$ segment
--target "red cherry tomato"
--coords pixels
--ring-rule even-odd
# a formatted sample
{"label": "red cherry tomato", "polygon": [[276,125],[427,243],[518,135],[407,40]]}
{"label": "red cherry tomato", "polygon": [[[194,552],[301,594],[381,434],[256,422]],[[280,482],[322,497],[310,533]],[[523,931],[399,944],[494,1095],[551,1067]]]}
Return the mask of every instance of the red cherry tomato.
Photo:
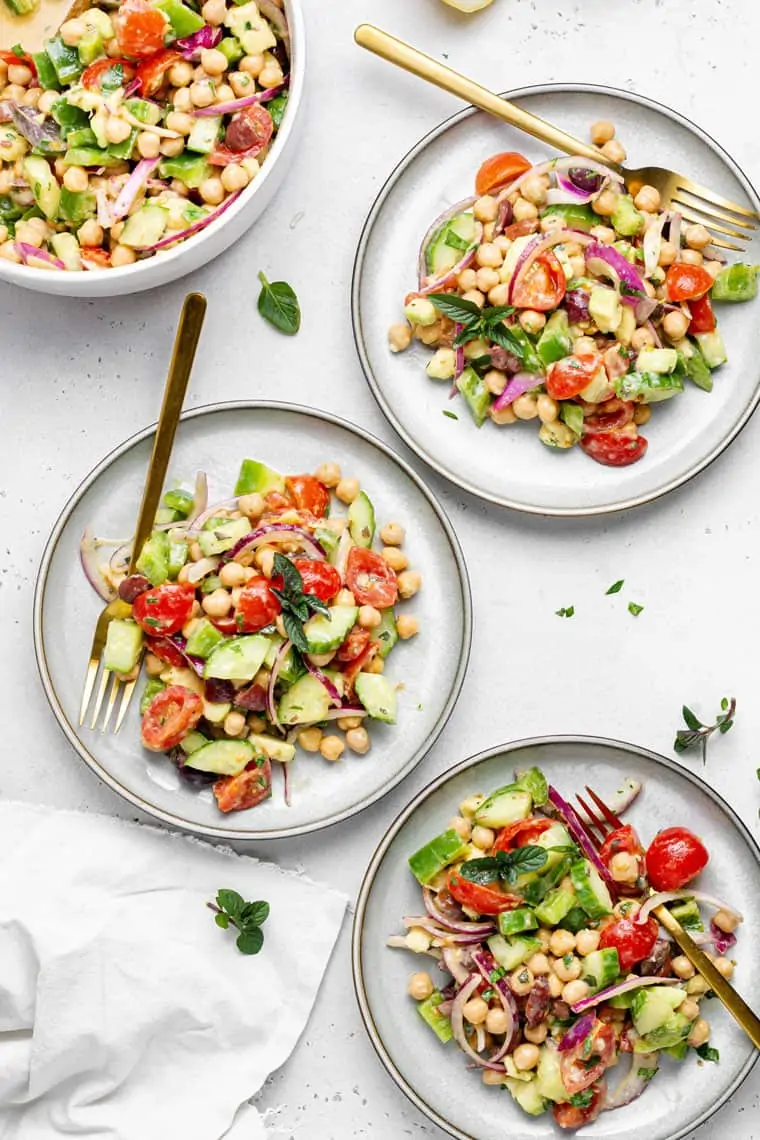
{"label": "red cherry tomato", "polygon": [[136,599],[133,605],[133,617],[146,633],[153,636],[164,635],[169,636],[179,631],[191,615],[195,598],[195,589],[191,584],[165,583],[142,593]]}
{"label": "red cherry tomato", "polygon": [[239,776],[221,778],[214,783],[213,790],[219,809],[223,812],[245,810],[256,805],[271,795],[271,761],[267,758],[259,758],[258,762],[253,760]]}
{"label": "red cherry tomato", "polygon": [[566,289],[566,279],[560,262],[551,250],[547,250],[538,257],[516,283],[512,295],[512,304],[517,308],[529,309],[542,312],[553,311],[558,307],[565,295]]}
{"label": "red cherry tomato", "polygon": [[249,580],[242,589],[238,599],[235,617],[235,625],[238,633],[254,633],[273,623],[281,611],[280,602],[272,592],[269,581],[263,575]]}
{"label": "red cherry tomato", "polygon": [[575,1130],[596,1119],[601,1113],[606,1093],[606,1081],[599,1081],[593,1091],[593,1096],[588,1106],[575,1106],[569,1103],[559,1103],[554,1105],[553,1112],[556,1123],[562,1128]]}
{"label": "red cherry tomato", "polygon": [[641,459],[645,453],[649,442],[642,436],[632,437],[619,431],[608,431],[593,435],[581,437],[580,445],[584,452],[591,458],[603,465],[617,467],[629,465]]}
{"label": "red cherry tomato", "polygon": [[606,1068],[614,1063],[616,1051],[616,1040],[615,1031],[611,1026],[595,1018],[594,1027],[584,1040],[561,1055],[560,1068],[562,1080],[569,1094],[573,1095],[588,1088],[601,1078]]}
{"label": "red cherry tomato", "polygon": [[114,18],[116,36],[119,47],[125,56],[135,59],[149,57],[163,48],[165,36],[169,27],[169,21],[162,11],[147,0],[123,0]]}
{"label": "red cherry tomato", "polygon": [[646,868],[650,886],[657,891],[679,890],[699,875],[709,861],[709,853],[699,838],[686,828],[680,827],[671,827],[658,832],[652,841],[646,853]]}
{"label": "red cherry tomato", "polygon": [[240,163],[243,159],[257,157],[270,142],[274,129],[274,124],[270,113],[262,105],[252,105],[239,112],[233,119],[227,129],[228,133],[237,121],[242,120],[248,129],[248,134],[255,140],[250,146],[243,150],[235,150],[224,144],[218,144],[208,159],[211,165],[222,166]]}
{"label": "red cherry tomato", "polygon": [[125,84],[135,76],[135,66],[133,62],[125,59],[111,58],[106,58],[89,65],[82,74],[80,81],[83,86],[92,89],[99,89],[105,73],[115,66],[121,66]]}
{"label": "red cherry tomato", "polygon": [[691,319],[688,331],[693,334],[711,332],[718,326],[712,307],[711,301],[708,294],[691,301],[688,306],[691,315]]}
{"label": "red cherry tomato", "polygon": [[390,607],[397,601],[398,587],[396,574],[380,555],[368,549],[355,546],[350,549],[347,562],[346,579],[348,587],[353,593],[359,605],[370,605],[380,609]]}
{"label": "red cherry tomato", "polygon": [[265,494],[265,499],[269,512],[273,512],[277,513],[288,510],[293,509],[293,504],[290,498],[286,495],[278,491],[272,491]]}
{"label": "red cherry tomato", "polygon": [[162,661],[173,667],[181,668],[187,665],[186,661],[180,650],[167,638],[153,638],[149,637],[146,639],[148,651],[152,653]]}
{"label": "red cherry tomato", "polygon": [[349,697],[353,695],[354,686],[356,679],[359,674],[374,658],[379,650],[379,646],[377,642],[370,641],[365,647],[359,655],[346,664],[343,670],[343,674],[345,690],[345,696]]}
{"label": "red cherry tomato", "polygon": [[240,631],[234,613],[221,618],[213,617],[207,617],[219,632],[226,636],[232,636],[237,635]]}
{"label": "red cherry tomato", "polygon": [[714,283],[711,274],[701,266],[696,266],[684,263],[677,263],[670,266],[666,275],[665,283],[668,299],[673,302],[689,301],[701,297],[709,291]]}
{"label": "red cherry tomato", "polygon": [[336,568],[328,563],[305,558],[293,558],[293,564],[301,575],[304,593],[313,595],[326,602],[331,601],[339,592],[341,588],[341,580],[340,575]]}
{"label": "red cherry tomato", "polygon": [[480,196],[489,194],[511,182],[531,168],[531,162],[521,154],[514,152],[505,152],[491,156],[482,163],[477,173],[475,184],[476,193]]}
{"label": "red cherry tomato", "polygon": [[173,49],[162,49],[139,65],[136,76],[141,94],[147,97],[156,94],[164,82],[166,74],[173,65],[183,59],[182,53]]}
{"label": "red cherry tomato", "polygon": [[82,246],[82,255],[83,263],[92,263],[98,268],[111,266],[111,258],[110,253],[100,247],[90,246]]}
{"label": "red cherry tomato", "polygon": [[496,838],[493,849],[499,851],[510,851],[517,847],[522,847],[534,843],[539,836],[553,826],[552,821],[548,819],[529,818],[524,820],[518,821],[501,829]]}
{"label": "red cherry tomato", "polygon": [[310,512],[317,517],[324,517],[330,502],[330,492],[315,476],[305,474],[286,477],[285,485],[297,509]]}
{"label": "red cherry tomato", "polygon": [[604,927],[601,932],[599,945],[601,949],[615,948],[618,953],[621,973],[626,973],[636,964],[651,954],[658,936],[658,923],[650,917],[645,924],[637,924],[633,918],[623,918]]}
{"label": "red cherry tomato", "polygon": [[644,849],[637,833],[631,825],[627,824],[618,828],[610,833],[605,840],[599,853],[599,857],[605,865],[609,866],[611,859],[615,854],[624,853],[640,856],[644,855]]}
{"label": "red cherry tomato", "polygon": [[371,638],[369,630],[364,629],[356,625],[350,633],[337,652],[337,659],[344,662],[351,662],[356,660],[366,649],[370,642]]}
{"label": "red cherry tomato", "polygon": [[546,383],[547,393],[553,398],[559,400],[574,398],[585,389],[600,369],[602,362],[599,356],[593,352],[568,356],[552,364],[547,372]]}
{"label": "red cherry tomato", "polygon": [[158,752],[166,751],[176,746],[198,723],[203,713],[203,702],[198,694],[180,685],[171,685],[157,694],[143,715],[141,732],[142,742],[145,748]]}
{"label": "red cherry tomato", "polygon": [[599,405],[599,410],[591,416],[584,418],[583,427],[584,434],[591,435],[618,430],[628,424],[633,418],[635,405],[631,402],[618,399],[611,399]]}
{"label": "red cherry tomato", "polygon": [[513,909],[521,904],[521,900],[517,897],[502,891],[498,887],[485,886],[471,882],[453,871],[449,877],[449,892],[456,901],[482,915],[492,915]]}

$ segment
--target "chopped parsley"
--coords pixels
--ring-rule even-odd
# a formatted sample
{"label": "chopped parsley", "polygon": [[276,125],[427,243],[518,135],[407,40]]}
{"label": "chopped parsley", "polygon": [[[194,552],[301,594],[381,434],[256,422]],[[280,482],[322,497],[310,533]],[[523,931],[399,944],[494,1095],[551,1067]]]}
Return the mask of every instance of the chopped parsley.
{"label": "chopped parsley", "polygon": [[613,595],[619,593],[622,588],[624,584],[624,580],[620,579],[611,585],[605,592],[606,595]]}

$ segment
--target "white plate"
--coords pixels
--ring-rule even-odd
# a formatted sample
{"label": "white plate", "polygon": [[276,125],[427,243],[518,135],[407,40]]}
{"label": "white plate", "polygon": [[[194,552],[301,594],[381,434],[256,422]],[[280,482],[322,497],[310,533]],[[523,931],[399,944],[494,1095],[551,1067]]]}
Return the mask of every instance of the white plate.
{"label": "white plate", "polygon": [[[479,1072],[468,1068],[467,1059],[454,1043],[442,1047],[417,1013],[406,993],[407,976],[432,961],[385,947],[387,936],[402,932],[401,916],[420,912],[420,889],[407,866],[407,857],[443,830],[463,799],[476,792],[486,793],[510,781],[515,769],[538,765],[566,799],[589,783],[605,800],[629,776],[642,781],[644,789],[626,817],[648,843],[660,828],[684,823],[702,836],[710,852],[710,862],[698,881],[701,888],[733,902],[745,915],[733,953],[738,963],[733,983],[756,1008],[760,989],[760,960],[755,951],[760,935],[760,851],[746,828],[726,802],[696,776],[670,760],[636,746],[605,739],[578,736],[542,738],[513,742],[464,761],[426,787],[394,822],[373,857],[359,895],[353,934],[354,979],[362,1016],[375,1049],[394,1080],[417,1107],[458,1140],[490,1140],[507,1135],[512,1140],[548,1140],[561,1134],[550,1113],[533,1119],[522,1112],[507,1093],[483,1086]],[[639,1100],[625,1108],[606,1113],[576,1135],[634,1140],[679,1140],[701,1124],[732,1095],[754,1066],[759,1054],[716,998],[704,1003],[703,1010],[712,1027],[710,1042],[720,1051],[720,1064],[698,1063],[693,1054],[681,1064],[665,1057],[659,1074]],[[610,1071],[610,1083],[618,1081],[616,1070]]]}
{"label": "white plate", "polygon": [[[715,390],[709,395],[690,385],[687,393],[657,408],[643,433],[650,442],[645,458],[627,468],[603,468],[578,449],[556,452],[538,442],[536,423],[476,428],[461,397],[448,402],[449,384],[428,380],[423,368],[431,352],[419,345],[393,356],[387,345],[387,327],[402,319],[403,297],[416,287],[418,248],[430,224],[446,208],[473,193],[474,175],[484,158],[498,151],[517,149],[538,163],[551,155],[541,143],[486,114],[469,109],[459,113],[432,131],[400,162],[375,202],[360,240],[352,283],[354,332],[364,371],[379,405],[403,439],[421,458],[458,486],[485,500],[535,514],[574,516],[600,514],[643,504],[681,485],[712,462],[739,433],[760,399],[757,312],[751,305],[719,305],[719,320],[730,362],[715,374]],[[649,164],[678,169],[730,199],[760,210],[760,201],[736,163],[704,132],[677,113],[633,93],[585,85],[552,85],[518,90],[506,94],[527,110],[584,139],[593,120],[613,120],[632,167]],[[760,237],[756,236],[744,254],[731,256],[753,263],[760,261]],[[456,411],[458,422],[443,416],[443,409]]]}
{"label": "white plate", "polygon": [[254,457],[285,471],[312,471],[323,461],[337,461],[345,473],[357,477],[372,499],[379,523],[395,518],[406,527],[409,562],[424,575],[421,592],[402,607],[419,618],[420,632],[415,639],[399,643],[387,661],[387,676],[400,684],[398,725],[372,724],[372,748],[365,757],[346,752],[341,762],[332,764],[300,750],[290,768],[292,807],[284,805],[280,772],[275,770],[273,796],[252,810],[225,815],[219,812],[210,790],[189,790],[166,757],[145,752],[140,745],[138,699],[134,700],[118,736],[76,727],[83,680],[96,618],[103,605],[83,577],[78,556],[80,537],[88,524],[97,535],[129,535],[133,528],[154,435],[153,427],[124,442],[89,475],[62,511],[43,556],[35,597],[35,649],[45,691],[60,725],[75,750],[110,787],[137,806],[168,823],[207,835],[235,839],[280,838],[309,832],[347,818],[389,792],[422,759],[442,729],[459,694],[469,655],[472,622],[469,583],[460,547],[447,518],[423,482],[398,456],[368,433],[330,415],[288,404],[250,402],[220,404],[186,413],[178,428],[167,485],[192,482],[198,469],[208,472],[211,503],[230,496],[243,457]]}

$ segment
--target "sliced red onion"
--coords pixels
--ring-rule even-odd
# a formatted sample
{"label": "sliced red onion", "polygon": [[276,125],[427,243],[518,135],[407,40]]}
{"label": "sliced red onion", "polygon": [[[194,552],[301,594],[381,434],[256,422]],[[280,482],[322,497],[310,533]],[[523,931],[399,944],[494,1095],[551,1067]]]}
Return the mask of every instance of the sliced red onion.
{"label": "sliced red onion", "polygon": [[200,470],[196,475],[193,501],[185,524],[188,528],[199,517],[205,512],[208,500],[208,483],[206,473]]}
{"label": "sliced red onion", "polygon": [[335,567],[340,577],[342,585],[346,583],[347,562],[350,551],[354,544],[348,529],[345,529],[341,535],[336,552],[335,563]]}
{"label": "sliced red onion", "polygon": [[[677,985],[682,984],[679,978],[652,976],[629,976],[626,980],[582,999],[571,1006],[573,1013],[580,1013],[621,994],[649,985]],[[560,1045],[560,1050],[564,1046]]]}
{"label": "sliced red onion", "polygon": [[540,255],[555,245],[570,241],[583,245],[597,245],[596,240],[583,231],[567,228],[559,228],[544,234],[537,235],[529,242],[521,252],[509,283],[507,301],[511,304],[517,282],[526,273]]}
{"label": "sliced red onion", "polygon": [[592,199],[593,195],[579,190],[575,188],[568,190],[557,188],[552,188],[547,191],[546,196],[547,205],[578,204],[586,204]]}
{"label": "sliced red onion", "polygon": [[4,102],[16,129],[32,147],[36,147],[49,153],[59,153],[65,150],[66,146],[61,137],[59,127],[52,118],[48,118],[36,108],[19,104],[13,101]]}
{"label": "sliced red onion", "polygon": [[499,969],[498,964],[489,951],[481,949],[472,952],[472,959],[484,980],[492,987],[498,996],[508,1020],[508,1025],[501,1045],[491,1058],[492,1063],[499,1063],[511,1049],[516,1042],[516,1038],[519,1031],[519,1012],[513,992],[504,977],[495,977]]}
{"label": "sliced red onion", "polygon": [[285,88],[286,84],[281,84],[276,87],[270,88],[266,90],[228,102],[201,108],[193,108],[191,114],[198,117],[223,115],[236,113],[250,106],[270,101],[280,94]]}
{"label": "sliced red onion", "polygon": [[[587,267],[597,275],[611,275],[607,272],[611,269],[615,283],[622,281],[627,287],[640,293],[645,293],[645,283],[631,262],[618,251],[611,246],[605,245],[592,240],[585,253]],[[623,296],[622,300],[632,304],[636,304],[636,298]]]}
{"label": "sliced red onion", "polygon": [[569,156],[554,161],[553,169],[556,174],[564,171],[579,172],[590,172],[598,175],[603,179],[609,179],[620,183],[624,183],[624,178],[610,166],[605,165],[601,162],[578,156]]}
{"label": "sliced red onion", "polygon": [[442,960],[446,968],[459,986],[466,984],[470,976],[470,971],[464,963],[463,959],[468,952],[458,947],[444,947],[442,951]]}
{"label": "sliced red onion", "polygon": [[737,940],[735,934],[721,930],[711,918],[710,927],[710,933],[716,949],[719,955],[723,955],[728,950],[734,946]]}
{"label": "sliced red onion", "polygon": [[142,247],[134,247],[140,252],[155,252],[176,244],[201,231],[211,224],[234,204],[244,191],[240,190],[232,193],[215,209],[203,218],[186,229],[174,232],[169,236],[151,245]]}
{"label": "sliced red onion", "polygon": [[[308,672],[318,680],[326,690],[333,705],[341,706],[342,702],[342,697],[335,685],[322,671],[309,660],[308,656],[304,656],[303,660]],[[345,711],[341,708],[341,715],[346,716]]]}
{"label": "sliced red onion", "polygon": [[658,1052],[631,1054],[631,1064],[627,1074],[614,1090],[606,1090],[603,1106],[603,1111],[616,1109],[629,1104],[640,1097],[649,1085],[659,1066]]}
{"label": "sliced red onion", "polygon": [[[167,642],[179,651],[190,668],[200,677],[204,677],[205,669],[205,660],[195,655],[188,654],[186,649],[187,639],[178,633],[164,638],[157,638],[156,641],[163,641]],[[206,699],[222,703],[233,698],[230,697],[210,697],[207,692]],[[205,685],[218,683],[215,681],[208,680]],[[220,684],[231,684],[228,682],[218,682]]]}
{"label": "sliced red onion", "polygon": [[662,213],[657,215],[650,215],[647,220],[643,241],[644,271],[645,276],[649,277],[658,265],[662,242],[662,232],[667,216]]}
{"label": "sliced red onion", "polygon": [[113,215],[116,220],[126,216],[140,193],[144,189],[148,179],[159,164],[159,158],[145,158],[140,160],[134,168],[118,196],[113,208]]}
{"label": "sliced red onion", "polygon": [[657,331],[652,322],[650,318],[646,322],[646,326],[651,333],[654,339],[654,344],[656,348],[663,348],[662,342]]}
{"label": "sliced red onion", "polygon": [[44,268],[59,270],[65,270],[65,266],[64,262],[47,251],[25,242],[15,241],[14,246],[24,265],[29,265],[31,260],[37,260],[44,263]]}
{"label": "sliced red onion", "polygon": [[614,897],[617,893],[617,885],[612,878],[608,869],[601,860],[589,837],[588,833],[576,811],[559,793],[553,786],[549,784],[548,793],[549,800],[562,817],[571,834],[582,850],[589,862],[595,867],[602,879],[607,885]]}
{"label": "sliced red onion", "polygon": [[455,284],[458,277],[463,271],[471,265],[475,257],[482,232],[482,226],[478,222],[478,235],[475,242],[471,248],[455,266],[445,274],[426,285],[420,287],[419,292],[423,295],[434,292],[438,292]]}
{"label": "sliced red onion", "polygon": [[332,709],[328,711],[324,718],[327,721],[336,720],[345,717],[366,717],[368,714],[364,707],[351,705],[342,705],[341,707]]}
{"label": "sliced red onion", "polygon": [[475,946],[481,943],[483,935],[476,932],[458,933],[453,933],[444,928],[427,915],[420,916],[404,916],[402,922],[409,929],[418,927],[425,930],[435,938],[439,939],[446,944],[465,946]]}
{"label": "sliced red onion", "polygon": [[483,938],[495,932],[495,924],[491,922],[480,923],[467,921],[455,921],[448,917],[438,905],[435,894],[429,887],[423,887],[423,898],[427,912],[434,919],[444,928],[454,933],[473,934],[478,934]]}
{"label": "sliced red onion", "polygon": [[668,240],[675,246],[677,252],[681,249],[681,242],[682,216],[678,211],[673,211],[670,215],[669,236]]}
{"label": "sliced red onion", "polygon": [[504,390],[494,401],[493,410],[497,412],[501,411],[507,407],[515,400],[529,390],[541,384],[542,378],[535,374],[522,371],[510,378]]}
{"label": "sliced red onion", "polygon": [[190,35],[176,40],[171,47],[182,52],[184,59],[194,62],[198,61],[202,50],[215,48],[221,40],[223,35],[222,27],[207,25]]}
{"label": "sliced red onion", "polygon": [[481,972],[473,972],[469,979],[462,987],[453,1002],[450,1019],[454,1037],[460,1047],[475,1064],[481,1067],[499,1072],[505,1072],[504,1064],[487,1060],[478,1054],[470,1045],[465,1034],[463,1009],[467,1002],[481,984]]}
{"label": "sliced red onion", "polygon": [[593,1013],[583,1017],[577,1022],[564,1034],[559,1043],[558,1048],[558,1052],[566,1052],[571,1050],[585,1040],[588,1035],[592,1032],[596,1019]]}
{"label": "sliced red onion", "polygon": [[280,726],[277,709],[277,704],[275,696],[275,688],[278,678],[283,666],[288,653],[293,643],[288,638],[280,647],[277,653],[271,672],[266,702],[267,712],[274,727],[279,728]]}
{"label": "sliced red onion", "polygon": [[[465,362],[464,345],[458,344],[455,350],[455,381],[461,375],[465,367]],[[455,340],[463,328],[463,324],[455,323]],[[456,394],[456,384],[453,384],[453,391],[449,396]]]}
{"label": "sliced red onion", "polygon": [[204,578],[210,574],[215,573],[219,566],[219,557],[208,557],[189,564],[185,573],[185,579],[191,584],[196,585]]}
{"label": "sliced red onion", "polygon": [[87,527],[80,543],[80,559],[83,571],[88,581],[100,598],[107,602],[113,601],[117,596],[117,591],[105,581],[97,560],[97,544],[91,532]]}
{"label": "sliced red onion", "polygon": [[237,509],[238,501],[238,496],[219,501],[210,506],[205,503],[202,511],[197,514],[192,521],[192,528],[188,533],[189,537],[196,538],[203,529],[205,523],[216,515],[221,511],[225,511]]}
{"label": "sliced red onion", "polygon": [[639,325],[649,322],[654,312],[658,305],[658,300],[647,297],[635,299],[635,314],[636,320]]}
{"label": "sliced red onion", "polygon": [[320,543],[304,529],[294,524],[274,523],[263,525],[240,539],[224,556],[224,560],[240,562],[244,565],[249,564],[242,560],[240,555],[249,552],[253,553],[259,546],[274,542],[299,540],[302,546],[316,558],[323,561],[326,557],[326,552]]}
{"label": "sliced red onion", "polygon": [[284,762],[281,766],[283,773],[283,794],[285,805],[288,809],[291,805],[289,771],[289,764]]}
{"label": "sliced red onion", "polygon": [[670,891],[658,892],[647,899],[637,914],[635,920],[639,924],[644,924],[652,910],[659,905],[674,901],[693,898],[698,902],[702,902],[713,906],[718,910],[724,910],[736,917],[739,922],[743,922],[743,915],[728,903],[710,894],[697,890],[685,889]]}
{"label": "sliced red onion", "polygon": [[422,241],[418,256],[418,282],[421,290],[427,278],[427,271],[426,252],[429,244],[433,237],[444,224],[457,215],[465,212],[472,207],[477,199],[473,196],[448,208],[431,224]]}

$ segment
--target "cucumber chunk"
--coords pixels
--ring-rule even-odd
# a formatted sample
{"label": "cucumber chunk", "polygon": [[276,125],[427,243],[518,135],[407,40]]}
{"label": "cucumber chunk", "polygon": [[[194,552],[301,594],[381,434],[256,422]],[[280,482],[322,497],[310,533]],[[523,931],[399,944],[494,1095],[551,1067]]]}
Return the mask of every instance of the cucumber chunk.
{"label": "cucumber chunk", "polygon": [[329,710],[330,700],[327,691],[317,678],[307,673],[292,685],[285,693],[280,701],[278,712],[278,718],[282,724],[288,725],[317,723],[324,720]]}
{"label": "cucumber chunk", "polygon": [[557,926],[575,906],[577,900],[573,892],[559,888],[550,891],[546,896],[536,907],[536,916],[541,923],[547,926]]}
{"label": "cucumber chunk", "polygon": [[532,798],[529,792],[513,784],[493,792],[480,806],[475,814],[475,823],[492,828],[500,828],[528,817],[532,809]]}
{"label": "cucumber chunk", "polygon": [[68,271],[82,271],[81,251],[76,237],[72,233],[63,232],[54,234],[51,239],[51,244],[56,255],[62,260]]}
{"label": "cucumber chunk", "polygon": [[204,673],[204,678],[211,678],[233,680],[251,680],[261,668],[269,648],[269,639],[261,635],[248,635],[228,639],[212,650],[206,662]]}
{"label": "cucumber chunk", "polygon": [[365,548],[371,547],[375,531],[375,515],[373,506],[369,498],[364,491],[361,491],[355,500],[350,504],[347,515],[349,522],[349,530],[354,543],[358,546]]}
{"label": "cucumber chunk", "polygon": [[[119,239],[121,244],[134,248],[141,248],[151,246],[158,242],[165,232],[168,219],[168,212],[162,206],[145,205],[128,218]],[[73,155],[73,150],[69,155]]]}
{"label": "cucumber chunk", "polygon": [[179,746],[186,755],[192,754],[209,743],[208,738],[196,731],[191,731],[181,740]]}
{"label": "cucumber chunk", "polygon": [[530,936],[514,937],[508,940],[499,934],[490,937],[487,943],[490,950],[496,960],[507,972],[511,972],[541,950],[541,943],[539,939]]}
{"label": "cucumber chunk", "polygon": [[465,212],[445,222],[436,232],[429,243],[425,252],[426,267],[429,274],[438,277],[449,271],[462,259],[463,255],[477,240],[478,229],[473,214]]}
{"label": "cucumber chunk", "polygon": [[481,427],[485,421],[491,400],[491,395],[484,381],[472,367],[466,367],[456,381],[456,387],[464,398],[468,408],[477,427]]}
{"label": "cucumber chunk", "polygon": [[358,606],[334,606],[329,609],[329,616],[317,613],[304,624],[304,631],[307,641],[309,653],[316,654],[328,653],[339,648],[346,638],[355,624],[358,614]]}
{"label": "cucumber chunk", "polygon": [[579,860],[570,867],[570,877],[577,896],[577,902],[590,918],[597,919],[612,913],[613,905],[609,891],[595,868],[586,860]]}
{"label": "cucumber chunk", "polygon": [[139,660],[143,645],[143,631],[137,623],[129,619],[112,619],[108,627],[103,657],[104,668],[119,673],[130,673]]}
{"label": "cucumber chunk", "polygon": [[60,203],[60,186],[49,164],[45,158],[35,155],[28,155],[23,160],[23,168],[24,174],[31,188],[35,201],[46,218],[52,221],[57,217]]}
{"label": "cucumber chunk", "polygon": [[526,1081],[519,1078],[511,1078],[507,1077],[504,1083],[514,1100],[526,1114],[533,1116],[542,1115],[546,1110],[546,1102],[536,1079]]}
{"label": "cucumber chunk", "polygon": [[239,775],[254,758],[255,751],[251,744],[243,740],[219,740],[210,742],[192,752],[185,761],[185,766],[199,770],[229,776]]}
{"label": "cucumber chunk", "polygon": [[519,907],[512,910],[502,912],[498,917],[499,932],[506,937],[532,930],[537,929],[539,924],[536,914],[529,907]]}
{"label": "cucumber chunk", "polygon": [[420,1015],[442,1043],[448,1043],[453,1037],[453,1032],[449,1018],[438,1012],[438,1006],[443,1002],[443,995],[436,989],[427,999],[418,1003],[417,1008]]}
{"label": "cucumber chunk", "polygon": [[283,492],[285,488],[285,482],[283,476],[263,463],[252,459],[243,459],[234,491],[235,496],[239,496],[254,493],[265,495],[271,491]]}
{"label": "cucumber chunk", "polygon": [[255,750],[264,754],[270,759],[283,763],[287,763],[294,759],[296,750],[293,745],[281,740],[266,735],[252,734],[247,738]]}
{"label": "cucumber chunk", "polygon": [[251,524],[246,517],[221,520],[215,519],[209,520],[209,527],[205,526],[198,536],[197,540],[205,557],[212,557],[232,549],[239,540],[251,532]]}
{"label": "cucumber chunk", "polygon": [[594,951],[582,958],[582,978],[589,986],[592,992],[598,992],[614,982],[621,973],[617,948],[611,947]]}
{"label": "cucumber chunk", "polygon": [[398,641],[398,636],[395,615],[392,607],[381,611],[381,622],[371,630],[370,641],[378,643],[380,658],[386,658]]}
{"label": "cucumber chunk", "polygon": [[156,695],[166,687],[165,683],[156,677],[148,678],[140,699],[139,711],[141,716],[147,711]]}
{"label": "cucumber chunk", "polygon": [[397,696],[395,687],[381,674],[358,673],[355,683],[355,693],[371,718],[390,724],[395,724],[397,715]]}
{"label": "cucumber chunk", "polygon": [[194,628],[187,641],[186,650],[188,654],[206,659],[219,644],[224,640],[223,636],[215,626],[206,618],[202,618]]}
{"label": "cucumber chunk", "polygon": [[222,116],[197,117],[186,141],[186,148],[195,153],[209,154],[214,150],[218,140],[222,121]]}
{"label": "cucumber chunk", "polygon": [[427,885],[447,866],[461,858],[467,850],[467,845],[454,829],[449,829],[429,842],[408,858],[408,863],[411,871],[422,885]]}

